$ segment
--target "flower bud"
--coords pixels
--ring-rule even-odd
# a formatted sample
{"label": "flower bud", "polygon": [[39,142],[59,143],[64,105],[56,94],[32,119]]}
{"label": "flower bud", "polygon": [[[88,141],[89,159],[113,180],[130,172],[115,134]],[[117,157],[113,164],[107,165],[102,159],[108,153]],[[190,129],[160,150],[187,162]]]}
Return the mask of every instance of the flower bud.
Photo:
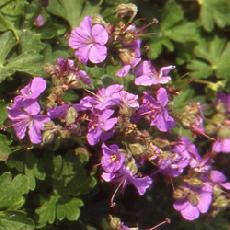
{"label": "flower bud", "polygon": [[43,141],[42,142],[46,144],[47,144],[51,143],[54,139],[55,135],[55,131],[53,130],[48,130],[44,132],[42,138]]}
{"label": "flower bud", "polygon": [[120,18],[129,17],[130,17],[130,20],[128,21],[132,21],[133,19],[136,15],[138,11],[138,9],[136,5],[132,3],[127,3],[129,4],[120,4],[116,7],[115,11],[116,13],[116,17]]}
{"label": "flower bud", "polygon": [[185,178],[184,181],[185,182],[191,185],[196,186],[201,186],[203,184],[201,180],[197,178],[193,177],[194,178]]}
{"label": "flower bud", "polygon": [[191,192],[190,192],[187,197],[189,201],[193,206],[197,206],[199,202],[199,198],[198,197],[195,193]]}
{"label": "flower bud", "polygon": [[213,204],[213,206],[220,208],[224,208],[228,207],[229,203],[228,199],[223,195],[220,196],[219,195]]}
{"label": "flower bud", "polygon": [[129,148],[131,152],[132,155],[139,155],[144,153],[145,149],[146,148],[142,145],[138,143],[134,143],[136,144],[129,144]]}
{"label": "flower bud", "polygon": [[45,23],[45,18],[40,14],[35,18],[34,25],[37,27],[42,27]]}
{"label": "flower bud", "polygon": [[109,216],[109,223],[112,230],[115,230],[120,229],[121,225],[121,220],[118,218],[112,217],[110,214]]}
{"label": "flower bud", "polygon": [[132,63],[132,62],[135,57],[135,53],[129,49],[125,48],[121,48],[120,50],[119,48],[119,57],[124,64],[128,64]]}
{"label": "flower bud", "polygon": [[77,111],[72,107],[71,106],[68,110],[66,117],[66,124],[69,125],[73,124],[74,123],[77,116]]}
{"label": "flower bud", "polygon": [[131,173],[136,174],[138,171],[138,169],[134,159],[133,158],[126,164],[128,165],[126,165],[130,172],[133,172]]}
{"label": "flower bud", "polygon": [[177,189],[175,189],[173,193],[174,200],[175,199],[182,199],[186,197],[187,193],[184,189],[183,191],[183,188],[179,189],[181,188]]}
{"label": "flower bud", "polygon": [[217,136],[221,139],[230,138],[230,128],[225,126],[222,126],[218,131]]}
{"label": "flower bud", "polygon": [[225,118],[225,116],[221,114],[217,114],[213,116],[211,120],[212,123],[218,126],[224,122]]}

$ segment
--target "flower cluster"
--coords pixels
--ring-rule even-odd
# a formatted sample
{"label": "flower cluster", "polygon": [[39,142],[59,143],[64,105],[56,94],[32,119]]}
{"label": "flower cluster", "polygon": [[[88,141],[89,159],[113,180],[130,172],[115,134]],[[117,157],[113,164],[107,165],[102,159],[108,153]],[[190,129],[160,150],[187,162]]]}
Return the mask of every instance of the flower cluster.
{"label": "flower cluster", "polygon": [[[217,98],[218,122],[214,121],[205,131],[203,110],[200,103],[194,103],[186,106],[181,116],[173,114],[171,106],[174,95],[170,93],[168,85],[171,81],[170,72],[176,67],[171,65],[162,67],[157,71],[150,60],[143,59],[141,55],[141,45],[140,34],[144,31],[134,23],[125,23],[125,19],[114,25],[105,22],[102,18],[86,16],[81,22],[79,27],[73,29],[69,37],[69,45],[73,50],[77,60],[58,58],[56,65],[47,65],[45,68],[51,82],[51,86],[45,103],[47,114],[42,113],[37,98],[46,90],[46,81],[40,77],[36,77],[20,91],[20,95],[15,97],[12,105],[8,107],[8,115],[18,138],[23,140],[27,128],[31,142],[37,144],[42,142],[42,129],[43,131],[43,144],[52,142],[58,136],[64,139],[81,140],[75,143],[82,143],[83,138],[84,145],[99,149],[97,156],[98,162],[101,166],[101,177],[104,182],[110,182],[116,185],[115,193],[112,197],[112,205],[115,205],[114,198],[116,193],[130,184],[135,187],[139,195],[144,195],[153,183],[154,178],[160,173],[166,178],[171,178],[175,202],[173,206],[186,220],[193,220],[199,217],[200,213],[207,213],[213,204],[218,210],[217,193],[226,198],[224,191],[230,190],[230,186],[222,172],[216,170],[213,165],[213,153],[230,153],[230,95],[220,93]],[[121,64],[114,78],[114,83],[95,90],[92,86],[93,82],[86,71],[80,68],[105,65],[115,61]],[[181,125],[191,130],[195,137],[199,134],[210,139],[205,132],[212,135],[217,134],[217,138],[208,154],[200,154],[196,146],[190,138],[175,134],[174,128]],[[121,78],[127,79],[128,74],[135,77],[133,83],[135,90],[119,83]],[[69,91],[76,93],[81,97],[73,102],[64,100],[65,93]],[[146,165],[154,165],[151,170],[146,170]]]}

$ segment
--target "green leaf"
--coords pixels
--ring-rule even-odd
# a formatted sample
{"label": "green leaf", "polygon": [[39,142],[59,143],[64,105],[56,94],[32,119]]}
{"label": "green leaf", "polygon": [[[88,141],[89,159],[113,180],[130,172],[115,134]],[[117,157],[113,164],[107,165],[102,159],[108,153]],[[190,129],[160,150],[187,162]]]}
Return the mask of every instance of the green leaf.
{"label": "green leaf", "polygon": [[9,147],[11,142],[7,138],[5,135],[0,134],[0,161],[6,161],[11,153],[12,152],[10,147]]}
{"label": "green leaf", "polygon": [[88,2],[84,0],[50,0],[47,8],[48,12],[65,19],[69,24],[72,28],[78,26],[83,17],[87,15],[93,16],[97,14],[98,13],[100,9],[98,5],[95,5],[95,6]]}
{"label": "green leaf", "polygon": [[183,110],[186,104],[194,98],[194,90],[190,89],[189,89],[185,91],[182,91],[178,96],[174,97],[174,98],[172,102],[172,109],[174,113],[177,113]]}
{"label": "green leaf", "polygon": [[6,103],[2,100],[0,102],[0,112],[1,110],[0,115],[0,125],[1,127],[4,123],[7,117]]}
{"label": "green leaf", "polygon": [[45,46],[44,43],[41,42],[41,35],[28,30],[24,30],[20,38],[21,40],[20,44],[21,52],[22,53],[26,53],[26,52],[30,53],[31,51],[38,53],[43,50]]}
{"label": "green leaf", "polygon": [[53,224],[56,218],[56,209],[58,198],[58,196],[56,195],[50,195],[52,196],[48,200],[43,203],[43,205],[35,210],[36,214],[38,214],[39,217],[38,222],[38,227],[44,227],[47,223],[52,224]]}
{"label": "green leaf", "polygon": [[13,36],[11,32],[7,32],[3,34],[0,37],[0,42],[1,46],[0,53],[0,69],[2,65],[3,67],[3,64],[5,64],[6,59],[8,55],[14,46],[16,45],[16,41]]}
{"label": "green leaf", "polygon": [[27,217],[23,212],[19,211],[6,211],[2,212],[1,210],[0,215],[0,230],[32,230],[34,229],[34,225],[33,220]]}
{"label": "green leaf", "polygon": [[229,79],[230,77],[230,67],[229,63],[230,57],[230,43],[225,40],[215,36],[211,41],[207,41],[203,40],[195,47],[195,54],[197,58],[197,59],[193,60],[189,63],[187,67],[191,70],[192,70],[191,75],[197,78],[204,79],[209,77],[215,74],[217,78],[222,79]]}
{"label": "green leaf", "polygon": [[154,36],[151,38],[150,53],[151,58],[157,58],[160,54],[165,46],[171,53],[174,49],[174,45],[173,42],[183,43],[190,42],[195,42],[198,38],[198,29],[196,23],[191,22],[187,22],[184,18],[184,14],[183,10],[179,4],[172,0],[169,0],[165,5],[161,14],[159,26],[158,30],[153,31],[160,36]]}
{"label": "green leaf", "polygon": [[27,193],[29,191],[28,188],[28,181],[27,177],[21,174],[19,174],[13,178],[12,177],[11,173],[7,172],[4,172],[0,177],[0,209],[16,210],[17,209],[23,206],[24,202],[24,198],[23,195]]}
{"label": "green leaf", "polygon": [[226,25],[230,25],[230,4],[229,0],[200,0],[198,1],[200,4],[201,8],[200,15],[200,19],[202,24],[207,31],[210,32],[214,29],[214,26],[215,24],[221,28],[225,27]]}
{"label": "green leaf", "polygon": [[17,41],[18,43],[19,41],[19,36],[18,31],[15,27],[13,23],[9,21],[5,16],[4,18],[4,16],[0,11],[0,26],[4,28],[5,30],[9,30],[12,31]]}
{"label": "green leaf", "polygon": [[43,162],[36,157],[35,156],[32,152],[16,152],[10,156],[7,162],[8,167],[17,169],[17,170],[27,176],[28,180],[28,185],[30,190],[34,190],[36,185],[36,179],[39,180],[44,180],[46,176],[43,165]]}
{"label": "green leaf", "polygon": [[59,200],[57,206],[57,219],[62,220],[65,218],[66,218],[71,221],[76,220],[80,217],[80,207],[84,206],[83,205],[83,201],[77,198],[72,198],[66,199],[64,198]]}

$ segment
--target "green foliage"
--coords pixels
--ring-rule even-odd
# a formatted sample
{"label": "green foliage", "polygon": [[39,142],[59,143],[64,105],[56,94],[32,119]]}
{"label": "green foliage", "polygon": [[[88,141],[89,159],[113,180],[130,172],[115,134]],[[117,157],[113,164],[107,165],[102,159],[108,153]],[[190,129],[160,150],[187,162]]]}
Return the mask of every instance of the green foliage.
{"label": "green foliage", "polygon": [[[100,180],[101,172],[95,174],[97,167],[99,151],[96,147],[88,150],[80,136],[77,144],[71,140],[62,143],[60,139],[55,139],[54,144],[30,147],[23,142],[17,142],[11,138],[11,133],[8,128],[6,106],[17,93],[16,91],[27,81],[28,76],[39,75],[45,77],[44,68],[44,63],[54,63],[57,57],[70,57],[73,51],[68,48],[68,36],[71,29],[78,26],[83,17],[87,15],[93,16],[102,13],[106,22],[114,20],[114,9],[118,4],[132,2],[137,4],[139,10],[137,23],[144,26],[154,18],[159,20],[159,24],[154,24],[141,32],[141,38],[148,42],[149,49],[144,50],[145,59],[150,58],[154,59],[156,66],[176,65],[177,69],[173,72],[171,88],[176,90],[176,94],[169,95],[174,98],[170,106],[173,114],[180,114],[188,103],[202,99],[205,103],[204,110],[209,102],[215,100],[213,95],[220,90],[230,92],[230,44],[229,39],[230,17],[230,0],[200,0],[194,1],[180,0],[147,0],[139,1],[117,0],[49,0],[48,6],[43,5],[43,0],[0,0],[0,85],[4,92],[1,96],[0,105],[0,230],[7,230],[60,229],[108,229],[107,216],[110,210],[107,197],[111,197],[112,191],[102,185],[96,187],[96,179]],[[191,229],[202,230],[225,230],[229,229],[228,213],[223,216],[219,215],[214,219],[202,219],[193,223],[181,221],[174,213],[171,207],[172,201],[168,192],[172,187],[162,188],[161,185],[143,199],[136,199],[136,195],[128,190],[120,199],[125,201],[123,206],[118,199],[116,212],[123,218],[127,218],[131,226],[135,226],[138,217],[143,226],[157,225],[163,216],[169,216],[172,220],[172,224],[164,229],[187,230]],[[115,64],[108,67],[98,66],[83,67],[93,80],[93,87],[103,87],[115,82],[124,83],[126,88],[132,87],[130,80],[133,76],[122,79],[114,78],[116,71],[121,67]],[[63,100],[67,103],[75,102],[79,100],[78,90],[70,90],[64,94]],[[172,134],[178,134],[193,139],[192,132],[185,128],[175,127]],[[45,24],[41,27],[35,27],[34,20],[41,13],[45,19]],[[66,121],[69,126],[74,122],[77,114],[70,109]],[[138,147],[135,143],[128,147],[137,154],[142,154],[143,150]]]}
{"label": "green foliage", "polygon": [[197,25],[193,22],[189,22],[185,20],[184,15],[184,13],[182,7],[174,1],[169,0],[165,5],[163,9],[160,17],[159,22],[160,29],[155,36],[152,36],[151,41],[150,52],[150,56],[151,58],[155,58],[159,56],[162,52],[163,47],[165,47],[171,51],[175,50],[174,49],[174,45],[173,42],[183,43],[196,40],[198,35],[197,29]]}
{"label": "green foliage", "polygon": [[191,75],[197,78],[201,79],[205,79],[211,76],[215,75],[217,78],[222,79],[230,79],[230,67],[229,63],[230,57],[230,43],[225,40],[215,36],[211,41],[203,40],[195,47],[195,49],[194,53],[196,57],[196,59],[192,60],[190,64],[188,64],[188,69],[192,70]]}
{"label": "green foliage", "polygon": [[230,25],[230,2],[227,0],[199,0],[200,5],[201,7],[200,18],[201,22],[205,29],[206,30],[209,32],[213,31],[214,27],[215,24],[221,28],[223,28],[227,25]]}

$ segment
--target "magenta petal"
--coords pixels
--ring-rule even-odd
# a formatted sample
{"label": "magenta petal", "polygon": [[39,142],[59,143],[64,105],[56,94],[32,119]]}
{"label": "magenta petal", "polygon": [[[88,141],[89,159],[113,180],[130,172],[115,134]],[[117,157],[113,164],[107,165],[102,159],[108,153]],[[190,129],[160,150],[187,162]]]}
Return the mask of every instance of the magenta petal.
{"label": "magenta petal", "polygon": [[203,193],[199,195],[199,201],[198,206],[197,206],[200,212],[202,213],[206,213],[208,210],[212,201],[212,193]]}
{"label": "magenta petal", "polygon": [[107,182],[109,182],[114,179],[115,175],[115,173],[109,173],[103,172],[102,175],[103,180]]}
{"label": "magenta petal", "polygon": [[226,182],[228,183],[223,183],[220,185],[226,189],[226,190],[230,190],[230,182]]}
{"label": "magenta petal", "polygon": [[151,75],[149,74],[145,74],[147,75],[141,75],[141,76],[136,78],[135,80],[135,84],[137,85],[150,86],[155,83],[154,82],[154,81]]}
{"label": "magenta petal", "polygon": [[166,106],[168,102],[168,96],[167,92],[164,88],[160,88],[157,92],[157,96],[155,97],[157,97],[157,101],[163,106]]}
{"label": "magenta petal", "polygon": [[92,28],[92,17],[90,16],[85,16],[83,20],[81,21],[80,26],[81,32],[87,35],[87,36],[91,36]]}
{"label": "magenta petal", "polygon": [[13,127],[15,131],[16,135],[18,138],[19,139],[23,139],[25,136],[26,129],[28,125],[25,121],[24,123],[23,120],[19,120],[15,122],[13,120]]}
{"label": "magenta petal", "polygon": [[103,127],[102,127],[104,131],[107,131],[111,129],[115,126],[117,122],[117,118],[113,118],[109,119],[105,121],[104,122]]}
{"label": "magenta petal", "polygon": [[80,48],[75,51],[75,56],[78,57],[81,62],[85,64],[88,62],[90,50],[91,49],[91,45],[84,45],[86,46],[81,46]]}
{"label": "magenta petal", "polygon": [[37,129],[35,125],[34,125],[32,121],[31,124],[30,124],[28,133],[31,141],[33,144],[37,144],[41,143],[42,139],[41,141],[41,130]]}
{"label": "magenta petal", "polygon": [[131,68],[131,66],[130,65],[126,65],[121,68],[121,69],[117,71],[116,76],[120,77],[121,78],[127,76],[127,75],[129,72]]}
{"label": "magenta petal", "polygon": [[181,212],[182,215],[184,219],[191,220],[191,221],[196,219],[198,218],[200,214],[198,208],[193,206],[191,204],[189,205],[184,209]]}
{"label": "magenta petal", "polygon": [[91,48],[89,52],[89,59],[92,63],[96,63],[94,64],[100,63],[104,61],[107,55],[107,48],[105,46],[96,44],[93,44],[91,47]]}
{"label": "magenta petal", "polygon": [[224,174],[223,173],[216,170],[212,170],[210,173],[210,178],[212,182],[217,183],[222,183],[226,181],[226,178]]}
{"label": "magenta petal", "polygon": [[173,204],[174,209],[178,211],[180,211],[184,209],[189,205],[190,205],[188,201],[182,200],[178,200],[174,202],[176,203]]}
{"label": "magenta petal", "polygon": [[108,34],[105,28],[100,24],[95,24],[92,29],[92,34],[94,42],[95,42],[101,45],[105,45],[107,43],[108,39]]}

